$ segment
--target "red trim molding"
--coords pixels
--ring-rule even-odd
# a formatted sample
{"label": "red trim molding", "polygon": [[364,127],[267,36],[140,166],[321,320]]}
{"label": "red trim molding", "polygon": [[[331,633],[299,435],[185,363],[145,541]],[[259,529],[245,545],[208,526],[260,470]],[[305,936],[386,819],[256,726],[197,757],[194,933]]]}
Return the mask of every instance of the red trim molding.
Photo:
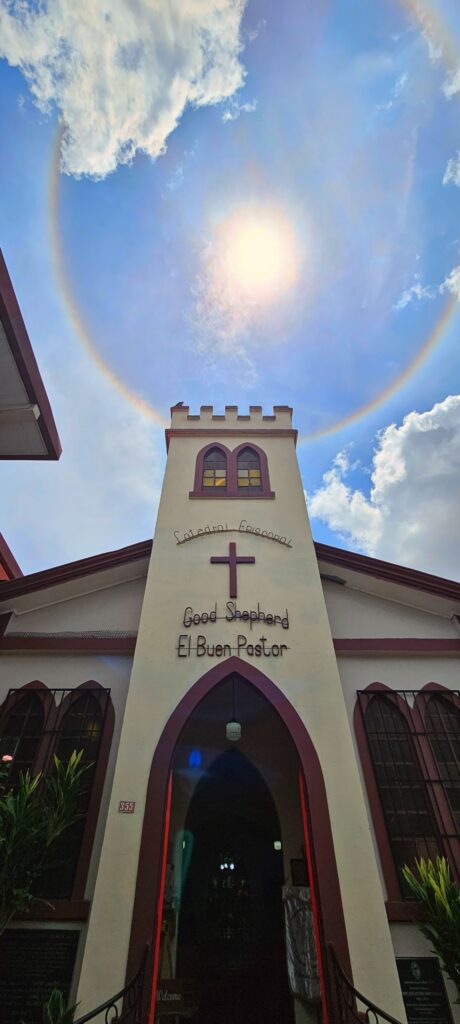
{"label": "red trim molding", "polygon": [[335,650],[337,654],[384,654],[393,655],[409,653],[419,655],[430,654],[460,655],[460,639],[452,638],[442,639],[438,638],[430,639],[422,638],[392,637],[390,638],[346,638],[333,640]]}
{"label": "red trim molding", "polygon": [[25,915],[19,915],[15,916],[15,920],[20,921],[41,921],[64,922],[84,922],[89,918],[90,904],[89,900],[70,899],[72,900],[55,900],[53,904],[38,902],[32,904]]}
{"label": "red trim molding", "polygon": [[[298,431],[294,429],[284,428],[264,428],[257,429],[252,426],[248,428],[227,428],[216,425],[213,429],[207,428],[200,429],[187,427],[183,428],[168,428],[165,430],[166,448],[169,452],[170,439],[176,437],[200,437],[204,438],[209,437],[242,437],[246,438],[246,444],[251,444],[251,437],[274,437],[292,438],[296,446]],[[266,418],[275,419],[275,417],[263,417]],[[226,418],[222,416],[222,421]],[[247,416],[247,421],[251,418]]]}
{"label": "red trim molding", "polygon": [[84,654],[89,653],[133,656],[137,640],[137,636],[106,636],[81,636],[37,635],[17,634],[2,636],[0,631],[0,652],[32,651],[37,652],[56,652]]}
{"label": "red trim molding", "polygon": [[389,923],[404,922],[420,922],[426,920],[426,915],[422,904],[417,901],[408,900],[406,901],[386,901],[386,910]]}
{"label": "red trim molding", "polygon": [[[312,741],[301,719],[282,691],[262,671],[234,656],[215,666],[190,687],[166,723],[154,754],[149,778],[142,833],[127,971],[127,977],[131,977],[137,968],[146,944],[151,946],[158,922],[156,917],[160,893],[162,854],[164,848],[165,820],[169,779],[174,752],[184,725],[199,703],[214,686],[234,671],[259,690],[274,707],[290,733],[297,750],[305,783],[311,823],[311,837],[318,889],[317,893],[325,942],[332,943],[347,974],[351,978],[352,974],[325,786],[320,762]],[[151,991],[151,976],[147,979],[146,990]]]}
{"label": "red trim molding", "polygon": [[153,542],[149,540],[112,551],[103,553],[87,558],[61,565],[0,584],[0,601],[66,582],[146,558],[150,557]]}
{"label": "red trim molding", "polygon": [[[194,484],[193,491],[189,492],[189,497],[193,498],[217,500],[234,499],[246,500],[274,498],[276,494],[271,491],[267,456],[263,449],[247,440],[232,450],[223,444],[214,442],[207,445],[199,451],[196,458]],[[242,493],[238,488],[238,455],[247,448],[251,449],[258,455],[260,464],[262,489],[258,494]],[[225,491],[218,489],[210,493],[202,487],[204,464],[205,458],[209,452],[216,449],[220,450],[226,459],[227,477],[227,485]]]}
{"label": "red trim molding", "polygon": [[39,406],[38,426],[47,450],[45,455],[22,456],[22,458],[41,460],[45,459],[58,460],[62,450],[51,408],[16,297],[3,255],[0,249],[0,317],[9,346],[31,404]]}
{"label": "red trim molding", "polygon": [[324,544],[315,542],[316,553],[319,562],[325,562],[382,579],[397,584],[428,592],[447,599],[460,601],[460,584],[453,581],[392,563],[387,562]]}
{"label": "red trim molding", "polygon": [[3,535],[0,532],[0,579],[2,579],[2,568],[7,580],[11,580],[19,577],[23,577],[23,574],[6,541]]}

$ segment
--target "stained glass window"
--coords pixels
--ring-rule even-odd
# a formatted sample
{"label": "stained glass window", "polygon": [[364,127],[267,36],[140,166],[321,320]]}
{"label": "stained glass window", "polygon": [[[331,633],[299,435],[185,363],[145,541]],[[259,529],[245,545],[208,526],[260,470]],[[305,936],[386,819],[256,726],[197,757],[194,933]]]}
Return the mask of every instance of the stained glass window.
{"label": "stained glass window", "polygon": [[243,491],[247,490],[249,494],[260,492],[262,488],[261,477],[260,459],[258,454],[251,448],[246,448],[239,453],[237,462],[238,490]]}

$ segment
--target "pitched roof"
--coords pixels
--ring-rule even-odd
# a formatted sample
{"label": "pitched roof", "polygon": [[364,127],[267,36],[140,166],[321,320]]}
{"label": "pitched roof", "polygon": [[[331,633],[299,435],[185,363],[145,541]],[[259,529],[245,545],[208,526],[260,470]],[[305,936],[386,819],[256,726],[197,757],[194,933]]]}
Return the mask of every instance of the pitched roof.
{"label": "pitched roof", "polygon": [[[316,554],[319,562],[370,576],[395,584],[426,592],[449,600],[460,601],[460,583],[430,574],[321,543],[315,543]],[[152,540],[146,540],[117,550],[106,552],[0,583],[0,603],[10,598],[37,591],[122,565],[149,557],[152,549]]]}
{"label": "pitched roof", "polygon": [[149,557],[152,547],[152,540],[125,547],[54,567],[4,582],[0,582],[0,602],[7,599],[47,588],[138,560]]}

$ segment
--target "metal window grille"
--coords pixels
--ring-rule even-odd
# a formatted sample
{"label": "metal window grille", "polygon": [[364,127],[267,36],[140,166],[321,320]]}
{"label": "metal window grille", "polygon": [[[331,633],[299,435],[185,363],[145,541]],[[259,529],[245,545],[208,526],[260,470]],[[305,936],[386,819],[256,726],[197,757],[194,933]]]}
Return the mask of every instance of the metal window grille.
{"label": "metal window grille", "polygon": [[43,704],[39,696],[34,692],[22,692],[22,696],[11,704],[0,725],[0,757],[7,756],[14,757],[9,772],[9,780],[14,786],[17,782],[20,772],[32,771],[35,763],[43,731],[45,717]]}
{"label": "metal window grille", "polygon": [[8,753],[13,756],[9,779],[15,785],[20,770],[28,770],[33,774],[41,770],[45,775],[52,770],[54,753],[65,761],[74,750],[83,750],[82,763],[89,766],[84,775],[78,810],[79,818],[62,836],[53,847],[52,856],[44,873],[39,893],[45,897],[66,898],[71,895],[80,852],[109,701],[110,690],[99,688],[61,689],[28,691],[11,689],[0,711],[0,754]]}
{"label": "metal window grille", "polygon": [[457,691],[445,691],[441,697],[438,691],[365,691],[358,694],[370,754],[388,835],[403,894],[408,896],[401,873],[404,863],[413,866],[417,857],[433,858],[439,855],[447,856],[455,879],[460,880],[460,695]]}

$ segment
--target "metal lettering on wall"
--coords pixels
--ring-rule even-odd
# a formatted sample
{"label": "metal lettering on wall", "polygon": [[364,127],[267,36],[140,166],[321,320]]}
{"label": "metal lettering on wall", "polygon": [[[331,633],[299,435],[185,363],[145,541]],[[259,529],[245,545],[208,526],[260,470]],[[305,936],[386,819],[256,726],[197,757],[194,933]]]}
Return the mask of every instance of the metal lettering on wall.
{"label": "metal lettering on wall", "polygon": [[[259,555],[243,554],[237,550],[237,542],[229,541],[227,551],[214,552],[209,558],[210,564],[227,570],[228,594],[230,600],[226,602],[223,614],[219,613],[217,601],[211,609],[198,610],[188,605],[184,611],[182,622],[184,628],[211,626],[222,620],[228,623],[237,623],[241,630],[247,622],[251,634],[256,626],[263,622],[263,628],[268,627],[289,630],[289,616],[287,608],[284,612],[262,609],[259,600],[256,608],[242,609],[237,605],[238,589],[238,577],[240,568],[245,573],[249,568],[253,571],[259,559]],[[242,632],[236,633],[231,642],[220,640],[201,632],[194,636],[188,633],[181,633],[178,638],[176,648],[178,657],[187,658],[192,656],[226,658],[230,657],[233,653],[251,658],[283,657],[284,653],[289,649],[287,643],[273,642],[264,635],[254,637]],[[247,520],[241,520],[238,530],[229,529],[227,525],[210,528],[206,526],[204,533],[239,532],[255,532],[254,527],[248,527]],[[188,531],[182,540],[177,536],[179,531],[173,531],[178,544],[202,535],[203,531]],[[261,535],[290,547],[292,542],[264,530]]]}
{"label": "metal lettering on wall", "polygon": [[[188,633],[179,634],[176,648],[178,657],[207,656],[220,658],[229,657],[234,654],[257,658],[270,657],[282,657],[289,648],[287,644],[276,642],[272,643],[267,636],[254,637],[241,633],[236,634],[232,643],[210,640],[206,634],[200,633],[195,637]],[[190,606],[186,607],[183,614],[182,624],[185,629],[214,625],[221,621],[230,623],[247,624],[251,633],[260,623],[264,624],[262,628],[268,627],[286,630],[290,629],[288,609],[279,613],[264,610],[258,601],[256,608],[242,609],[238,607],[236,601],[228,600],[221,612],[217,602],[208,610],[197,610]]]}
{"label": "metal lettering on wall", "polygon": [[193,529],[191,528],[185,531],[174,530],[173,533],[177,545],[181,545],[197,538],[217,533],[247,533],[273,541],[289,548],[293,547],[292,540],[281,534],[252,525],[246,519],[240,521],[239,526],[229,526],[228,523],[222,523],[211,525],[207,524],[203,527]]}

